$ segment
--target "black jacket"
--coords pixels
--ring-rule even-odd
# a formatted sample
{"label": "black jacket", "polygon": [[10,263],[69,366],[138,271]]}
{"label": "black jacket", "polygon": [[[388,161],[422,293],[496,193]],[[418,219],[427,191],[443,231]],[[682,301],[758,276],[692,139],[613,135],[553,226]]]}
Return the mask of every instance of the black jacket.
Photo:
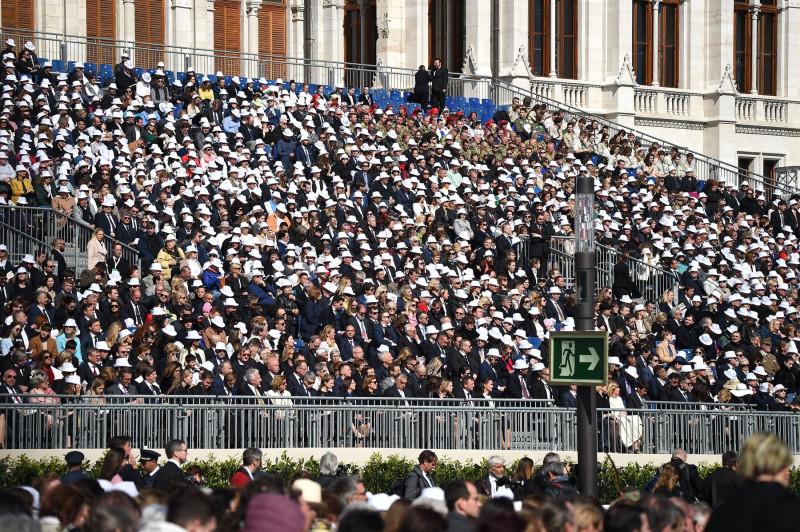
{"label": "black jacket", "polygon": [[182,470],[174,462],[168,461],[165,466],[159,469],[156,473],[153,480],[153,488],[166,491],[171,481],[175,480],[179,481],[183,481],[184,477]]}
{"label": "black jacket", "polygon": [[778,483],[764,482],[754,482],[748,484],[714,512],[706,528],[706,532],[728,532],[732,530],[778,530],[795,531],[800,530],[800,499]]}
{"label": "black jacket", "polygon": [[721,506],[733,497],[744,488],[744,482],[740,474],[728,467],[720,467],[708,476],[704,481],[704,500],[715,509]]}

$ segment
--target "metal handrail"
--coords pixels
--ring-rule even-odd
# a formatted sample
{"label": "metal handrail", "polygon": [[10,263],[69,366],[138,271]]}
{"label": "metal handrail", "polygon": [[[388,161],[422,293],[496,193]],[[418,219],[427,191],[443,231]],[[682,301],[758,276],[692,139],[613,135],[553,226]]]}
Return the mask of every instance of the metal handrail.
{"label": "metal handrail", "polygon": [[800,189],[783,184],[751,171],[741,169],[734,165],[690,149],[680,144],[665,140],[640,130],[622,125],[607,118],[536,93],[532,91],[526,91],[504,80],[494,79],[492,87],[492,100],[498,105],[510,105],[512,96],[522,97],[530,97],[532,101],[545,104],[553,108],[565,110],[567,115],[576,115],[597,121],[601,124],[609,127],[610,132],[615,133],[621,131],[633,133],[640,140],[669,148],[674,147],[683,155],[691,152],[695,158],[693,164],[696,168],[696,175],[706,180],[715,179],[739,185],[742,181],[747,180],[760,184],[765,190],[777,189],[790,194],[800,193]]}
{"label": "metal handrail", "polygon": [[[77,220],[56,210],[44,207],[14,206],[2,207],[5,221],[0,226],[9,234],[0,233],[4,239],[14,238],[13,242],[4,242],[9,249],[12,261],[21,261],[23,256],[31,252],[31,244],[36,243],[49,250],[57,238],[63,239],[67,246],[65,257],[73,257],[72,264],[78,274],[84,268],[87,255],[86,246],[92,236],[93,228],[81,220]],[[124,257],[130,264],[141,268],[141,260],[139,250],[112,237],[106,235],[109,245],[121,244]],[[25,219],[28,226],[23,229],[18,226]]]}
{"label": "metal handrail", "polygon": [[[6,420],[5,448],[26,449],[107,448],[109,439],[116,434],[131,434],[133,447],[161,448],[170,439],[182,437],[190,448],[371,447],[375,448],[498,449],[576,451],[576,409],[542,405],[534,401],[506,399],[464,401],[460,400],[380,398],[375,400],[310,397],[225,397],[207,398],[195,396],[87,396],[57,396],[68,400],[55,403],[28,402],[23,404],[5,403],[0,411]],[[695,454],[718,454],[727,449],[738,448],[752,433],[763,431],[779,433],[793,452],[800,452],[800,416],[793,413],[757,411],[740,405],[680,403],[663,403],[640,409],[598,409],[598,443],[612,452],[670,453],[676,446]],[[56,396],[26,396],[19,397],[55,400]]]}
{"label": "metal handrail", "polygon": [[[65,63],[70,55],[86,57],[88,46],[111,49],[115,61],[119,59],[123,50],[133,52],[136,64],[153,69],[158,61],[164,61],[169,69],[180,70],[192,66],[199,72],[211,73],[220,70],[237,73],[244,69],[250,77],[303,77],[306,81],[323,80],[329,85],[346,82],[350,85],[368,85],[381,89],[412,90],[415,70],[380,64],[373,65],[312,59],[184,47],[142,42],[126,42],[117,40],[39,32],[0,27],[0,37],[26,35],[30,39],[44,41],[46,50],[57,50]],[[510,104],[512,96],[529,97],[534,101],[565,110],[570,115],[576,115],[596,120],[614,132],[623,131],[630,132],[643,141],[666,147],[676,147],[681,154],[693,153],[697,177],[706,180],[715,179],[738,185],[744,180],[754,181],[766,190],[777,189],[790,194],[800,193],[800,189],[788,185],[692,150],[677,143],[664,140],[642,131],[627,127],[604,117],[518,87],[504,80],[473,74],[451,73],[450,95],[457,97],[491,98],[496,105]],[[95,51],[99,58],[104,54],[100,51]]]}

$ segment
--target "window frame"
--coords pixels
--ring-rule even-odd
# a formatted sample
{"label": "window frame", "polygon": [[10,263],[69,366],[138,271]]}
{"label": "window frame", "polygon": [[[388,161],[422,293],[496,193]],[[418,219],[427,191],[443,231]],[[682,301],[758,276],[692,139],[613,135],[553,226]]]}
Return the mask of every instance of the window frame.
{"label": "window frame", "polygon": [[[734,78],[736,82],[737,88],[740,92],[750,92],[752,85],[751,75],[752,55],[752,14],[750,6],[747,2],[737,1],[734,5],[734,33],[733,52]],[[744,18],[744,27],[743,50],[738,48],[739,37],[738,20],[740,16]],[[743,68],[741,73],[738,72],[739,56],[742,57]]]}
{"label": "window frame", "polygon": [[[777,96],[777,91],[778,45],[778,18],[779,14],[776,0],[762,0],[759,16],[758,25],[758,85],[757,87],[759,94],[764,95]],[[764,50],[767,42],[765,30],[768,24],[771,26],[772,33],[771,44],[772,52],[767,54]],[[766,66],[767,62],[771,63],[771,75],[767,77]]]}
{"label": "window frame", "polygon": [[[637,84],[644,85],[650,85],[652,82],[653,37],[653,10],[650,0],[633,0],[632,7],[633,12],[632,19],[633,28],[632,35],[632,46],[633,56],[632,61]],[[640,40],[639,29],[637,22],[637,10],[641,10],[645,12],[644,31],[644,40]],[[639,63],[638,58],[638,46],[644,46],[644,51],[643,72],[638,67]]]}
{"label": "window frame", "polygon": [[[671,88],[678,88],[680,83],[680,31],[681,7],[680,0],[661,0],[659,8],[659,66],[659,84],[664,87]],[[667,85],[667,62],[666,49],[671,49],[673,54],[672,79]],[[674,26],[669,32],[668,23],[668,17],[664,15],[666,10],[674,10]],[[667,44],[667,36],[672,35],[673,43],[670,45]]]}

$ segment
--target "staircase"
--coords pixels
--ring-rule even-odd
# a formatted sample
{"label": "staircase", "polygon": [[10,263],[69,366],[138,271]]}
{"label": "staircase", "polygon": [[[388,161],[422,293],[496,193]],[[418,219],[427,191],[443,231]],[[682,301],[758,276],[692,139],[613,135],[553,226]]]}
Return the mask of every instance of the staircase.
{"label": "staircase", "polygon": [[745,180],[755,184],[755,188],[760,188],[766,191],[780,191],[788,195],[800,194],[800,189],[789,184],[778,182],[774,179],[748,171],[743,170],[734,165],[700,153],[692,148],[658,138],[638,130],[623,126],[600,115],[594,114],[529,90],[525,90],[499,79],[492,79],[491,97],[496,106],[510,106],[513,97],[523,98],[529,97],[532,102],[546,105],[551,109],[564,109],[566,120],[583,117],[590,121],[595,120],[604,126],[608,127],[610,136],[621,130],[631,133],[645,145],[657,144],[668,149],[676,147],[682,155],[691,152],[694,156],[694,162],[695,176],[701,181],[715,180],[738,185]]}

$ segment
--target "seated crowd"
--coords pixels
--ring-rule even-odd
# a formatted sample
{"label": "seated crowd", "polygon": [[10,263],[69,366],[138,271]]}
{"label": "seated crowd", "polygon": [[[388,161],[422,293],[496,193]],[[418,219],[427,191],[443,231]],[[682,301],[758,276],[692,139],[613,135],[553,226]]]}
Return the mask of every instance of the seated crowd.
{"label": "seated crowd", "polygon": [[503,456],[488,456],[485,474],[474,482],[461,479],[441,480],[437,470],[438,456],[431,450],[422,451],[414,468],[392,485],[391,493],[370,493],[361,477],[344,474],[335,455],[328,451],[319,460],[319,476],[302,470],[281,474],[262,471],[263,452],[256,447],[244,450],[241,466],[230,479],[215,479],[213,490],[205,487],[204,469],[195,464],[185,466],[190,452],[183,440],[170,440],[164,449],[168,460],[160,466],[160,452],[143,448],[137,461],[127,436],[113,437],[96,479],[82,469],[84,455],[76,450],[65,455],[69,471],[61,477],[51,472],[34,479],[30,486],[16,486],[2,491],[0,502],[0,530],[56,532],[77,529],[88,532],[235,532],[239,531],[298,532],[333,530],[344,532],[564,532],[574,531],[635,532],[653,531],[694,532],[783,527],[796,531],[800,525],[800,500],[789,491],[792,453],[775,434],[756,433],[744,444],[741,455],[731,450],[722,455],[722,465],[703,480],[683,449],[675,449],[670,459],[645,486],[619,486],[609,506],[602,506],[595,497],[581,495],[569,468],[555,452],[546,454],[539,469],[529,457],[519,458],[513,475],[507,474]]}
{"label": "seated crowd", "polygon": [[[23,62],[10,47],[3,51],[4,72],[0,74],[0,200],[2,221],[26,233],[52,239],[52,246],[11,263],[12,241],[0,246],[0,297],[5,322],[0,337],[3,402],[59,402],[52,394],[84,395],[100,403],[121,395],[284,396],[540,399],[559,406],[575,406],[574,390],[549,386],[549,331],[574,329],[575,295],[551,258],[553,240],[572,236],[576,178],[595,178],[597,240],[619,252],[613,284],[598,291],[596,325],[610,335],[612,395],[600,388],[600,404],[639,409],[645,400],[687,403],[715,401],[779,411],[792,409],[797,387],[797,279],[800,195],[696,178],[692,155],[659,145],[642,145],[634,133],[612,132],[597,122],[518,98],[485,124],[448,109],[378,108],[367,89],[358,97],[340,85],[332,95],[295,82],[197,77],[191,68],[183,81],[169,86],[162,66],[138,79],[129,58],[115,67],[116,81],[102,91],[78,62],[70,73],[55,74],[47,62],[39,66],[30,46]],[[19,206],[51,208],[61,231],[72,219],[94,230],[85,243],[38,232],[33,212]],[[680,289],[666,291],[660,301],[644,301],[642,291],[655,275],[666,276]],[[86,262],[72,263],[67,246],[85,248]]]}

